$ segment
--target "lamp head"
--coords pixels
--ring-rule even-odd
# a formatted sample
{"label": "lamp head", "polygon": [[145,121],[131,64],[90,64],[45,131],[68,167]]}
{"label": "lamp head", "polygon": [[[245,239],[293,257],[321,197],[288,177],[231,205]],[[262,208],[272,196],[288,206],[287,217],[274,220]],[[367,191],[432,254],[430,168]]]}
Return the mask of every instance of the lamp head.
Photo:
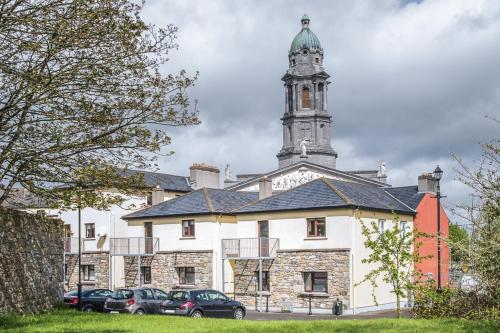
{"label": "lamp head", "polygon": [[434,174],[435,179],[439,181],[442,177],[443,171],[439,166],[439,164],[434,171],[433,176]]}

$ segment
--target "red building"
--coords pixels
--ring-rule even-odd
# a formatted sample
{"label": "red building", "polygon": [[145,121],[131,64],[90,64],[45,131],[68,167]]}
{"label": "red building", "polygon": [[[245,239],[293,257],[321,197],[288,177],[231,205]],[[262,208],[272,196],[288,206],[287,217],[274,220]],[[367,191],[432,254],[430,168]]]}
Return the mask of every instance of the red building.
{"label": "red building", "polygon": [[[437,182],[432,174],[424,174],[418,177],[418,186],[396,187],[387,190],[398,199],[416,211],[416,215],[414,219],[414,228],[431,236],[430,238],[422,238],[418,240],[423,243],[419,250],[421,256],[433,255],[431,259],[425,259],[420,263],[415,263],[415,271],[421,272],[425,280],[433,279],[437,281],[438,272],[437,237],[437,200],[436,196]],[[442,286],[448,285],[449,279],[449,249],[446,243],[446,239],[448,235],[449,218],[441,205],[440,215],[441,233],[441,280]]]}

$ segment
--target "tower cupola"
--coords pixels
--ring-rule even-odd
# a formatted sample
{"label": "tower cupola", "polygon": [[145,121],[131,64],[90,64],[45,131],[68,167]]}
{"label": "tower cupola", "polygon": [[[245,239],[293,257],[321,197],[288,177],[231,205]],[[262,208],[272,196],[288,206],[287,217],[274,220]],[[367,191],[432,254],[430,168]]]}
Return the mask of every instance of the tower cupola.
{"label": "tower cupola", "polygon": [[285,90],[285,111],[282,118],[283,130],[283,146],[277,155],[280,168],[302,161],[306,161],[332,168],[336,167],[337,154],[331,146],[331,130],[332,118],[327,109],[327,95],[329,80],[329,76],[323,67],[323,51],[319,39],[310,29],[310,18],[305,14],[301,20],[302,29],[293,39],[288,55],[289,61],[289,67],[282,79]]}

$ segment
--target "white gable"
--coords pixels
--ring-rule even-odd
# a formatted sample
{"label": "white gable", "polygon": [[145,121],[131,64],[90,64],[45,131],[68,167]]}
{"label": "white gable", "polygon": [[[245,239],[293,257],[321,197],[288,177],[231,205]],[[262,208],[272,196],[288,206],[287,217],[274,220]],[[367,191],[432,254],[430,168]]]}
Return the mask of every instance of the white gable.
{"label": "white gable", "polygon": [[[335,176],[331,174],[323,172],[319,172],[315,170],[311,170],[305,167],[300,168],[272,176],[268,176],[272,182],[272,187],[273,191],[277,191],[288,190],[297,186],[304,184],[313,180],[321,177],[346,181],[346,179],[341,177]],[[240,191],[251,191],[255,192],[259,191],[258,180],[246,186],[238,189]]]}

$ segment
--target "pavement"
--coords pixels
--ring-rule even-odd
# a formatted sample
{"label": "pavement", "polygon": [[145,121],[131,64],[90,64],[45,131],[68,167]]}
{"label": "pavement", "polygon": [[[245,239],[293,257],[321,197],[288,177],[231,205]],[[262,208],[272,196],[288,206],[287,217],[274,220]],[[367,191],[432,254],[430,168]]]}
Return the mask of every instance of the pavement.
{"label": "pavement", "polygon": [[[385,310],[366,312],[354,315],[350,315],[334,316],[330,314],[317,314],[309,315],[306,313],[291,313],[269,312],[258,312],[254,310],[247,310],[245,318],[247,320],[263,320],[261,321],[270,320],[332,320],[367,319],[392,318],[397,318],[396,310]],[[402,316],[407,318],[411,317],[409,309],[402,309]]]}

